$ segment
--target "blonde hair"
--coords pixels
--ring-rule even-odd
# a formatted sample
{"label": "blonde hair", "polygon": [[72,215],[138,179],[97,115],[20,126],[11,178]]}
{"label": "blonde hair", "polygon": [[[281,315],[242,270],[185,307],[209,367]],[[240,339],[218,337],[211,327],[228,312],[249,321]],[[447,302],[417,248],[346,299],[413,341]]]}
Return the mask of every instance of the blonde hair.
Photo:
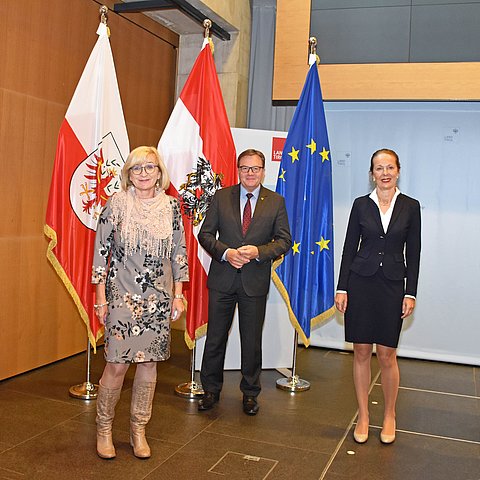
{"label": "blonde hair", "polygon": [[122,169],[121,176],[121,184],[122,190],[126,191],[132,184],[129,175],[129,170],[134,166],[140,164],[145,163],[147,157],[152,154],[155,156],[156,160],[155,164],[159,167],[160,174],[159,183],[159,187],[165,190],[170,186],[170,181],[167,169],[157,149],[151,146],[139,146],[130,152]]}

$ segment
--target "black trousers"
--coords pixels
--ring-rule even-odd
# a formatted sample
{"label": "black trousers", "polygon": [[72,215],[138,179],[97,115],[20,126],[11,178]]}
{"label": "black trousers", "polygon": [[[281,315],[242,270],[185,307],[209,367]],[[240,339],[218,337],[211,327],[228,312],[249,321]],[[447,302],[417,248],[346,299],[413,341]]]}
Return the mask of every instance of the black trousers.
{"label": "black trousers", "polygon": [[242,377],[240,388],[244,395],[257,396],[261,391],[260,378],[262,366],[262,335],[267,296],[248,296],[245,292],[242,284],[240,272],[238,273],[231,289],[227,292],[221,292],[217,290],[209,289],[209,317],[206,340],[201,369],[201,382],[204,390],[213,393],[220,393],[223,385],[223,377],[224,363],[228,336],[232,323],[236,306],[238,305],[239,315],[239,326],[241,346],[241,369]]}

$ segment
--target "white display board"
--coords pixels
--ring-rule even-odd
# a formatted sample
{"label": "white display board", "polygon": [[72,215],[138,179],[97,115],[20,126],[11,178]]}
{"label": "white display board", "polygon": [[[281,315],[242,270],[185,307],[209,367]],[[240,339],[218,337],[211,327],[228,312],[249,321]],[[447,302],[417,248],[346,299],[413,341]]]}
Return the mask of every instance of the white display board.
{"label": "white display board", "polygon": [[[335,275],[336,280],[349,212],[354,199],[373,190],[368,173],[371,154],[380,147],[392,148],[399,154],[401,163],[399,187],[402,192],[419,200],[422,214],[422,250],[416,312],[405,321],[400,339],[398,355],[408,357],[480,365],[480,253],[480,103],[454,102],[330,102],[325,104],[333,168]],[[289,323],[287,311],[273,283],[269,295],[264,336],[264,368],[291,367],[293,329]],[[344,342],[343,316],[337,314],[311,332],[311,345],[346,350],[352,349],[352,345]],[[232,129],[238,152],[249,147],[259,148],[270,158],[272,132],[253,130]],[[238,336],[234,326],[227,353],[226,368],[239,368],[240,358]],[[265,186],[275,189],[278,162],[268,162]],[[203,340],[199,340],[197,352],[198,366],[203,352]],[[277,136],[287,135],[277,132]]]}
{"label": "white display board", "polygon": [[[402,192],[420,200],[422,216],[422,251],[419,282],[415,314],[405,320],[397,354],[408,357],[480,365],[480,290],[479,285],[480,257],[479,253],[480,233],[480,104],[463,102],[337,102],[325,104],[326,113],[333,164],[334,198],[335,278],[338,279],[338,270],[348,217],[353,199],[370,191],[373,187],[369,182],[368,170],[371,154],[381,147],[391,148],[399,153],[401,164],[399,187]],[[344,343],[343,316],[337,315],[312,332],[311,345],[350,350],[351,344]]]}
{"label": "white display board", "polygon": [[[271,282],[266,311],[266,315],[263,333],[263,368],[291,368],[293,359],[294,331],[288,318],[288,312],[284,302],[273,282]],[[275,189],[280,160],[273,160],[274,154],[272,147],[278,140],[286,137],[286,132],[276,132],[260,130],[237,129],[233,128],[232,133],[236,148],[237,154],[249,148],[254,148],[263,152],[266,158],[264,186],[273,190]],[[238,326],[238,315],[236,311],[228,342],[225,361],[225,369],[240,369],[241,356],[240,351],[240,342]],[[196,368],[200,370],[205,341],[205,337],[196,341]]]}

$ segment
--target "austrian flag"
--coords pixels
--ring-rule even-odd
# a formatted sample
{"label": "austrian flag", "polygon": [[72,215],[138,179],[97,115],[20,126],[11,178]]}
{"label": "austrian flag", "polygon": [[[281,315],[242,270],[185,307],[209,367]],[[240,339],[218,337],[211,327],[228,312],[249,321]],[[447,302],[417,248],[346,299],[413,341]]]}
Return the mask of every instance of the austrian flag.
{"label": "austrian flag", "polygon": [[180,199],[185,229],[190,275],[190,281],[185,291],[188,304],[186,322],[185,340],[189,348],[194,348],[195,339],[205,335],[208,318],[208,292],[206,284],[210,258],[198,242],[197,235],[212,196],[218,188],[233,185],[237,181],[235,148],[209,43],[205,41],[166,126],[159,143],[158,149],[165,163],[171,179],[170,193]]}
{"label": "austrian flag", "polygon": [[89,339],[94,347],[102,334],[102,329],[94,312],[93,303],[93,288],[90,282],[94,240],[98,217],[108,198],[120,188],[119,174],[130,150],[107,28],[102,22],[97,31],[99,37],[91,53],[60,128],[46,216],[45,233],[50,240],[47,252],[47,256],[72,297],[87,328]]}

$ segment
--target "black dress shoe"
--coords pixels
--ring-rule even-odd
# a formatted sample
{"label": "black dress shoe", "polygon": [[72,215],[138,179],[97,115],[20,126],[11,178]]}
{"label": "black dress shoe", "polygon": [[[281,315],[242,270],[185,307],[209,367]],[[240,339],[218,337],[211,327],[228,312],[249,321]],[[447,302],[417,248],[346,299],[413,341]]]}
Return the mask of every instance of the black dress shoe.
{"label": "black dress shoe", "polygon": [[219,394],[217,393],[209,392],[205,391],[203,398],[200,399],[198,403],[198,411],[204,411],[212,409],[214,405],[218,402],[219,398]]}
{"label": "black dress shoe", "polygon": [[244,413],[248,415],[253,416],[257,414],[259,410],[259,406],[257,402],[256,397],[252,396],[244,396],[243,401],[243,409]]}

